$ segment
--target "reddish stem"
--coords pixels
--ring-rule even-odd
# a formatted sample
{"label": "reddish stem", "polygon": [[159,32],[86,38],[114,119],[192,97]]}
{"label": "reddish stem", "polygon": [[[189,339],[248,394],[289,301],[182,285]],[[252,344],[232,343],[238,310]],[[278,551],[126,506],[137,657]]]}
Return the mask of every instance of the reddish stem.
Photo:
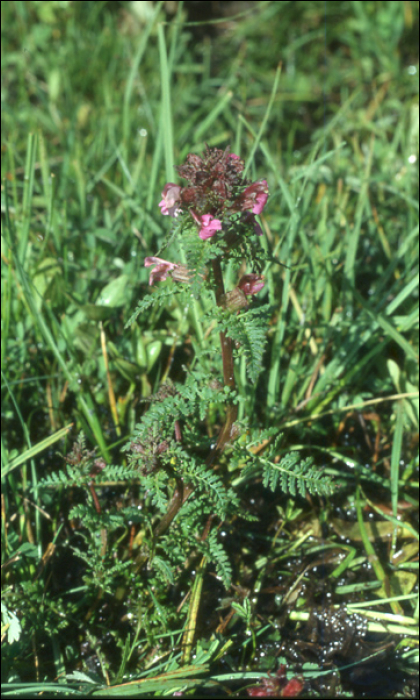
{"label": "reddish stem", "polygon": [[95,509],[98,514],[101,514],[101,509],[98,498],[97,497],[94,486],[92,482],[89,482],[88,487],[91,493],[92,498],[94,503]]}

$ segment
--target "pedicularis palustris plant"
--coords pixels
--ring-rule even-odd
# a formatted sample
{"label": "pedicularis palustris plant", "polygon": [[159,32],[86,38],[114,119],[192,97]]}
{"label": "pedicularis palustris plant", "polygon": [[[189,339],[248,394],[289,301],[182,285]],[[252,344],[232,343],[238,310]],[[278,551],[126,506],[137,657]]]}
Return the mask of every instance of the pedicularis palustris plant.
{"label": "pedicularis palustris plant", "polygon": [[[185,368],[185,380],[182,385],[164,384],[152,398],[152,405],[137,428],[136,434],[128,446],[131,465],[138,468],[159,514],[149,521],[149,542],[143,546],[144,559],[164,549],[173,561],[172,541],[175,534],[178,552],[185,548],[183,555],[192,548],[206,553],[227,586],[231,577],[230,563],[218,540],[216,524],[234,515],[249,516],[241,506],[240,488],[252,479],[262,479],[265,486],[291,491],[329,492],[331,484],[314,469],[310,460],[300,461],[296,453],[289,454],[279,463],[278,447],[281,436],[275,427],[262,430],[251,415],[238,422],[238,404],[246,398],[237,391],[235,377],[237,364],[244,357],[250,384],[256,385],[261,368],[271,310],[269,305],[252,307],[252,299],[265,285],[263,270],[273,260],[261,245],[262,229],[257,219],[266,205],[269,194],[267,180],[248,181],[243,175],[245,162],[231,151],[207,147],[202,156],[191,153],[177,171],[187,185],[168,183],[164,188],[159,206],[163,215],[173,217],[174,225],[166,245],[177,242],[177,250],[184,250],[185,261],[146,257],[144,265],[151,268],[149,286],[159,285],[158,290],[142,301],[129,323],[152,305],[173,303],[177,297],[178,309],[190,310],[195,330],[195,356],[190,368]],[[222,369],[215,358],[214,344],[207,347],[200,329],[204,328],[204,337],[218,336]],[[197,299],[201,304],[201,318],[197,320]]]}
{"label": "pedicularis palustris plant", "polygon": [[[242,518],[253,520],[243,503],[243,494],[250,484],[260,482],[272,491],[330,493],[332,484],[313,466],[310,459],[300,460],[297,452],[284,453],[280,446],[281,434],[276,426],[258,425],[257,411],[249,411],[249,400],[263,366],[263,356],[269,322],[276,310],[268,304],[261,305],[255,297],[266,285],[262,270],[275,260],[261,247],[262,230],[257,219],[268,202],[269,190],[265,179],[251,182],[243,177],[244,161],[230,151],[207,147],[202,156],[191,154],[177,170],[185,185],[168,183],[162,192],[161,213],[173,218],[173,226],[165,245],[183,255],[182,260],[145,257],[144,265],[151,268],[149,282],[153,289],[141,302],[128,323],[147,326],[147,312],[162,308],[177,318],[178,330],[172,332],[179,346],[186,348],[184,366],[174,368],[179,382],[164,380],[148,400],[149,404],[125,448],[128,465],[108,466],[87,452],[81,440],[67,461],[66,472],[49,481],[85,484],[88,503],[75,506],[70,515],[79,518],[87,547],[75,550],[85,561],[93,584],[111,593],[127,568],[135,613],[141,608],[156,633],[165,629],[180,600],[168,593],[187,569],[195,567],[199,556],[212,565],[227,588],[231,584],[232,564],[218,537],[220,523],[228,520],[235,528]],[[101,503],[101,484],[113,480],[134,483],[138,499],[136,504],[107,511]],[[130,546],[125,540],[122,528],[131,533]],[[133,565],[138,575],[131,576]]]}

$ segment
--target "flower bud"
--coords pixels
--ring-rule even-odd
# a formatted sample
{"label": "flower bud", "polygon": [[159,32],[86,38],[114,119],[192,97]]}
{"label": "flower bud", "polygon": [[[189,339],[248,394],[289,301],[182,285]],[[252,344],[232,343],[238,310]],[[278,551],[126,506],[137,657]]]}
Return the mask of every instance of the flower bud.
{"label": "flower bud", "polygon": [[229,292],[225,293],[223,300],[225,308],[232,312],[232,313],[238,311],[243,308],[247,308],[248,305],[245,294],[240,288],[236,287],[236,288]]}
{"label": "flower bud", "polygon": [[238,285],[239,289],[246,295],[252,295],[258,293],[264,286],[264,277],[261,275],[251,273],[243,276],[240,281]]}

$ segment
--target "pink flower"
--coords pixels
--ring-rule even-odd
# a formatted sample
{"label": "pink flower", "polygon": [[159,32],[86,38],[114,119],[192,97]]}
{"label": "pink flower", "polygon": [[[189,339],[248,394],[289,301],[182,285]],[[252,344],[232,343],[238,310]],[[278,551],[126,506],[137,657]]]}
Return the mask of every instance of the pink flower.
{"label": "pink flower", "polygon": [[239,159],[241,158],[237,155],[233,153],[229,154],[229,157],[233,159]]}
{"label": "pink flower", "polygon": [[[255,187],[255,185],[259,185],[259,187],[255,189],[255,203],[252,209],[252,213],[259,215],[262,211],[267,201],[268,197],[268,189],[266,179],[253,184],[248,189]],[[266,191],[262,189],[265,185]]]}
{"label": "pink flower", "polygon": [[201,222],[202,226],[199,232],[199,236],[203,241],[213,236],[217,231],[222,229],[221,221],[208,214],[201,216]]}
{"label": "pink flower", "polygon": [[220,220],[216,219],[210,214],[205,214],[200,216],[196,215],[194,211],[190,210],[191,214],[200,227],[199,236],[203,241],[214,236],[217,231],[222,229],[222,224]]}
{"label": "pink flower", "polygon": [[258,293],[264,286],[264,276],[252,273],[251,273],[243,276],[240,281],[238,285],[239,289],[241,289],[245,295],[252,295]]}
{"label": "pink flower", "polygon": [[149,279],[149,285],[152,286],[156,280],[161,281],[165,280],[170,272],[179,266],[178,265],[164,260],[157,257],[146,257],[144,263],[145,267],[148,267],[152,265],[156,265],[156,267],[151,271]]}
{"label": "pink flower", "polygon": [[269,192],[266,180],[260,180],[245,188],[245,189],[238,198],[235,203],[235,209],[243,211],[251,210],[253,214],[261,214],[262,211],[267,201]]}
{"label": "pink flower", "polygon": [[173,217],[177,217],[181,210],[177,205],[180,201],[180,197],[181,187],[173,183],[168,183],[162,192],[162,196],[163,198],[159,204],[159,207],[161,207],[161,213],[164,215],[169,215]]}
{"label": "pink flower", "polygon": [[147,268],[152,265],[156,265],[155,269],[151,271],[149,279],[149,285],[153,285],[156,280],[161,281],[166,280],[167,276],[170,275],[174,281],[179,282],[186,283],[190,282],[192,272],[184,265],[172,263],[156,257],[146,257],[144,263]]}

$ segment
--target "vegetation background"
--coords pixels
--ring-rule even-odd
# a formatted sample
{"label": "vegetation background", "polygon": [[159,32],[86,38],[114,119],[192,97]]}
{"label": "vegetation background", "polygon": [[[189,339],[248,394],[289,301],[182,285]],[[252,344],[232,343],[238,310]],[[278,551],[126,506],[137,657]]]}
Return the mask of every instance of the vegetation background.
{"label": "vegetation background", "polygon": [[[68,672],[87,673],[98,692],[104,682],[124,682],[120,664],[129,631],[118,601],[106,600],[107,610],[91,620],[87,609],[72,599],[80,572],[65,552],[74,527],[67,519],[69,493],[40,493],[38,479],[63,467],[63,457],[81,430],[106,461],[115,460],[145,407],[139,400],[150,395],[168,373],[175,380],[181,363],[188,359],[189,330],[179,313],[151,313],[149,319],[124,331],[124,325],[149,286],[143,258],[158,251],[170,224],[157,208],[163,184],[174,179],[174,166],[207,143],[252,158],[251,175],[269,180],[270,196],[263,218],[267,244],[288,267],[268,270],[268,283],[261,295],[275,307],[259,386],[243,388],[249,397],[248,408],[284,432],[288,448],[312,455],[338,481],[338,494],[327,501],[281,498],[257,490],[248,505],[262,523],[236,542],[237,585],[248,585],[254,607],[231,609],[242,632],[226,627],[235,642],[228,655],[210,594],[197,644],[208,653],[210,639],[219,639],[217,689],[198,691],[223,695],[223,672],[244,682],[277,668],[279,658],[291,667],[283,645],[301,644],[294,657],[306,673],[307,693],[360,694],[404,697],[415,691],[417,648],[413,641],[418,618],[416,487],[418,472],[418,2],[362,2],[42,2],[2,2],[2,679],[10,694],[25,696]],[[384,654],[363,671],[347,629],[341,649],[343,664],[357,660],[356,671],[324,681],[314,673],[325,663],[327,625],[320,631],[309,614],[314,607],[367,601],[387,626],[370,639],[369,654]],[[280,633],[272,621],[279,618],[276,600],[292,590],[301,595],[294,621]],[[175,668],[155,661],[152,637],[131,655],[145,676]],[[346,551],[345,565],[333,556]],[[153,684],[142,692],[163,692]]]}

